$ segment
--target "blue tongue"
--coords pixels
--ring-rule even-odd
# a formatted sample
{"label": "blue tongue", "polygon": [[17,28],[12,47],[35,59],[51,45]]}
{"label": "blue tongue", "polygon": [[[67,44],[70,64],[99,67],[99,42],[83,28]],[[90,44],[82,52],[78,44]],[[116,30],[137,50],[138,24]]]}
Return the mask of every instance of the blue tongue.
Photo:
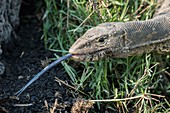
{"label": "blue tongue", "polygon": [[56,60],[47,66],[36,75],[28,82],[25,86],[15,93],[15,96],[18,96],[29,86],[43,74],[50,69],[61,62],[71,57],[72,55],[73,54],[68,54],[62,57],[57,60]]}

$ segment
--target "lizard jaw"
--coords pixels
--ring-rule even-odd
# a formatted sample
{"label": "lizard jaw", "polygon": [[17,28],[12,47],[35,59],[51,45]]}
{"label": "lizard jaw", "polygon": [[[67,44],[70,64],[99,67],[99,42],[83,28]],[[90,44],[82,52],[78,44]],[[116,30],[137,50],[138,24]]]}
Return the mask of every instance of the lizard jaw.
{"label": "lizard jaw", "polygon": [[83,50],[87,52],[75,52],[71,50],[73,49],[70,49],[69,52],[70,53],[72,54],[72,59],[74,59],[76,61],[89,61],[87,62],[91,61],[95,61],[101,59],[106,56],[106,54],[105,49],[97,50],[98,51],[88,52],[87,50]]}
{"label": "lizard jaw", "polygon": [[85,59],[86,55],[84,54],[73,54],[72,59],[74,59],[76,61],[85,61],[86,57]]}
{"label": "lizard jaw", "polygon": [[97,56],[94,55],[96,54],[73,54],[72,56],[72,60],[73,59],[76,61],[87,61],[87,62],[91,61],[95,61],[99,59],[99,57]]}
{"label": "lizard jaw", "polygon": [[80,51],[79,49],[70,48],[69,51],[70,54],[72,54],[72,57],[71,58],[76,61],[90,61],[88,60],[87,59],[87,55],[88,57],[92,55],[91,54],[86,52],[87,53],[82,53],[83,50]]}

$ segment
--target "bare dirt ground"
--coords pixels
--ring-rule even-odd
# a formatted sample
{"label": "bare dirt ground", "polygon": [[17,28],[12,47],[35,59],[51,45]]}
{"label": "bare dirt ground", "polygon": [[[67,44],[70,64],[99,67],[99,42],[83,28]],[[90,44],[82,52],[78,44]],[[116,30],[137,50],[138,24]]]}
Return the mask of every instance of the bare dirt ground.
{"label": "bare dirt ground", "polygon": [[54,53],[51,52],[44,49],[44,45],[42,40],[39,38],[43,35],[41,30],[42,24],[35,15],[31,13],[34,8],[33,7],[29,8],[25,5],[23,10],[23,5],[21,9],[20,25],[18,29],[18,38],[8,43],[3,45],[3,50],[2,61],[6,67],[6,71],[4,75],[0,77],[0,113],[40,113],[49,112],[51,107],[52,109],[55,102],[57,103],[56,108],[54,108],[56,113],[59,112],[70,112],[71,106],[74,99],[69,91],[66,90],[69,88],[62,85],[55,81],[56,76],[61,80],[69,82],[69,77],[65,72],[63,66],[60,64],[55,67],[46,73],[35,82],[18,97],[20,98],[13,98],[14,93],[24,86],[34,75],[44,68],[41,62],[49,58],[54,58]]}

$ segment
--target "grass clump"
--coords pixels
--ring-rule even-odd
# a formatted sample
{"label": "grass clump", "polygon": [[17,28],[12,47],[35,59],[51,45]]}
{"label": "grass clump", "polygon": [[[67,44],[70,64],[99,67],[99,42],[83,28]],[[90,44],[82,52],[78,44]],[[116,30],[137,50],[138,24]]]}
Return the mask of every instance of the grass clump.
{"label": "grass clump", "polygon": [[[169,97],[170,93],[170,86],[168,78],[166,84],[163,75],[169,75],[168,69],[170,65],[170,56],[168,55],[161,56],[161,60],[158,60],[157,55],[153,54],[145,54],[138,56],[134,56],[122,59],[123,58],[115,58],[117,59],[107,58],[99,61],[93,62],[84,62],[78,63],[79,67],[83,68],[77,68],[68,62],[75,62],[73,61],[63,62],[65,69],[71,79],[72,84],[78,92],[79,90],[87,92],[83,98],[97,102],[98,109],[104,108],[107,111],[114,111],[125,112],[129,111],[148,112],[166,112],[170,111]],[[103,22],[123,22],[135,20],[146,20],[153,17],[155,10],[158,6],[154,0],[137,0],[133,1],[129,0],[113,0],[115,1],[107,0],[96,0],[92,1],[80,0],[57,0],[59,1],[51,0],[45,0],[46,6],[46,11],[43,18],[44,23],[43,27],[44,35],[41,37],[44,39],[45,47],[52,51],[59,52],[63,55],[68,52],[69,47],[87,30],[92,27],[97,25]],[[95,101],[99,99],[104,101],[105,103]],[[160,63],[164,62],[163,63],[164,65],[163,69]],[[112,99],[110,100],[104,100],[106,99]]]}

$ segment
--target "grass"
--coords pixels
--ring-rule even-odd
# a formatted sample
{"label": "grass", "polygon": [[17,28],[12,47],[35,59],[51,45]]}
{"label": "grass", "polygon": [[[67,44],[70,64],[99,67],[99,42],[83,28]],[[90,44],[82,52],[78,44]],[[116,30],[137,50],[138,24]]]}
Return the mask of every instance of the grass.
{"label": "grass", "polygon": [[[138,56],[134,56],[126,58],[117,58],[115,59],[111,58],[107,58],[99,61],[93,62],[84,62],[78,63],[71,60],[66,61],[62,63],[71,80],[71,85],[75,87],[76,91],[85,91],[87,95],[84,95],[83,98],[97,103],[98,109],[100,109],[104,105],[106,110],[111,112],[115,111],[122,112],[126,112],[131,110],[137,112],[146,112],[144,113],[153,112],[170,112],[170,95],[170,83],[167,78],[167,83],[163,80],[162,73],[168,75],[168,69],[170,65],[170,55],[164,55],[160,57],[163,62],[165,68],[161,68],[160,59],[159,61],[156,54],[152,53],[150,54],[145,54]],[[131,0],[106,0],[100,1],[100,0],[92,2],[85,0],[44,0],[46,5],[46,12],[44,13],[43,22],[44,22],[43,27],[44,34],[42,37],[46,48],[57,53],[56,57],[60,57],[57,54],[60,53],[60,56],[65,55],[68,51],[69,47],[88,29],[97,25],[103,22],[123,22],[135,20],[146,20],[152,17],[158,5],[154,0],[136,0],[132,2]],[[73,62],[74,63],[78,64],[80,68],[73,66]],[[102,100],[105,102],[99,102],[95,100]]]}

